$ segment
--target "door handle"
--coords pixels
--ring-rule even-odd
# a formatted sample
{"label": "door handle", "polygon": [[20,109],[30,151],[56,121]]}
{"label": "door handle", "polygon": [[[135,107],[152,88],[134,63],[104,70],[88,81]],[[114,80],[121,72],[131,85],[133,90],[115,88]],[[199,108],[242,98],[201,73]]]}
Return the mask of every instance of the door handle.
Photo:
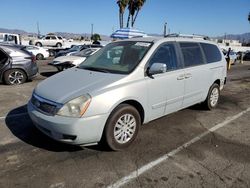
{"label": "door handle", "polygon": [[183,73],[181,76],[180,74],[177,78],[177,80],[181,80],[185,79],[185,75]]}
{"label": "door handle", "polygon": [[185,76],[186,80],[187,78],[191,78],[192,76],[192,74],[190,73],[189,73],[185,74]]}

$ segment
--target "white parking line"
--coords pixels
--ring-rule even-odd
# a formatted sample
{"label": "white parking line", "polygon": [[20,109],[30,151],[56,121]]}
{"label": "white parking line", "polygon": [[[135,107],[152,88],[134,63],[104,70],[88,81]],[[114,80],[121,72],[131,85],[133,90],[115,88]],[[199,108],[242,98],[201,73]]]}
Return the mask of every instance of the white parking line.
{"label": "white parking line", "polygon": [[247,109],[231,117],[226,118],[226,120],[221,123],[220,123],[209,129],[203,133],[194,138],[180,146],[174,150],[173,150],[159,158],[147,164],[132,172],[128,175],[120,179],[116,182],[115,183],[108,186],[108,188],[117,188],[122,186],[129,182],[138,177],[147,171],[148,171],[157,165],[165,161],[170,157],[174,156],[176,154],[189,146],[194,143],[200,140],[204,137],[210,133],[215,131],[227,125],[233,121],[237,119],[246,113],[250,111],[250,108]]}
{"label": "white parking line", "polygon": [[0,120],[3,120],[7,118],[12,118],[22,116],[29,114],[26,112],[27,113],[12,114],[14,115],[4,116],[0,117]]}

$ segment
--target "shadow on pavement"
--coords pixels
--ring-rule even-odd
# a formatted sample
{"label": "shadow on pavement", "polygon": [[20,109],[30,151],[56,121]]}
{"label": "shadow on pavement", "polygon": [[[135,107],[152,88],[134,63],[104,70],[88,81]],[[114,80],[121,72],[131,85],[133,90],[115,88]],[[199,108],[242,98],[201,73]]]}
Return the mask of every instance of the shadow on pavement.
{"label": "shadow on pavement", "polygon": [[[81,150],[83,150],[80,146],[76,146],[65,144],[55,141],[42,133],[34,126],[27,112],[27,107],[26,105],[17,108],[9,112],[5,120],[6,125],[15,136],[24,142],[33,146],[47,150],[57,152],[61,152],[66,151],[73,152]],[[21,115],[16,115],[19,114]]]}
{"label": "shadow on pavement", "polygon": [[49,77],[54,75],[59,72],[57,71],[52,71],[48,72],[42,72],[39,74],[45,77]]}

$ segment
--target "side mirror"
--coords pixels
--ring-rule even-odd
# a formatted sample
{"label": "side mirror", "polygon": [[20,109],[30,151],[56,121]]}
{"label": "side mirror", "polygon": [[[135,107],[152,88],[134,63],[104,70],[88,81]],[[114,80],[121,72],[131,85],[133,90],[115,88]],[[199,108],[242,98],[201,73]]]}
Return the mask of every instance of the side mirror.
{"label": "side mirror", "polygon": [[166,64],[160,63],[156,63],[152,64],[152,65],[148,70],[148,75],[151,75],[165,73],[167,71],[167,67]]}

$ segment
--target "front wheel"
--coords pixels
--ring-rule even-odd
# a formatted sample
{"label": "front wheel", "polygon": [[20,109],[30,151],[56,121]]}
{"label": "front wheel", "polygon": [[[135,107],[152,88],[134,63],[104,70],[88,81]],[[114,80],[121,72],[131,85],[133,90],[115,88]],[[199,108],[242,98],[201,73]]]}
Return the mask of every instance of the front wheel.
{"label": "front wheel", "polygon": [[141,122],[140,114],[138,112],[133,106],[126,104],[121,104],[115,109],[113,111],[110,115],[106,124],[104,131],[104,138],[106,142],[110,149],[117,151],[121,150],[129,146],[135,139],[138,133]]}
{"label": "front wheel", "polygon": [[23,83],[27,80],[27,76],[26,76],[25,72],[19,69],[9,69],[11,70],[7,70],[4,74],[4,80],[7,85],[18,85]]}
{"label": "front wheel", "polygon": [[208,94],[208,95],[204,103],[205,108],[209,110],[211,110],[217,106],[219,101],[220,96],[220,92],[219,85],[216,83],[214,83],[210,88]]}

